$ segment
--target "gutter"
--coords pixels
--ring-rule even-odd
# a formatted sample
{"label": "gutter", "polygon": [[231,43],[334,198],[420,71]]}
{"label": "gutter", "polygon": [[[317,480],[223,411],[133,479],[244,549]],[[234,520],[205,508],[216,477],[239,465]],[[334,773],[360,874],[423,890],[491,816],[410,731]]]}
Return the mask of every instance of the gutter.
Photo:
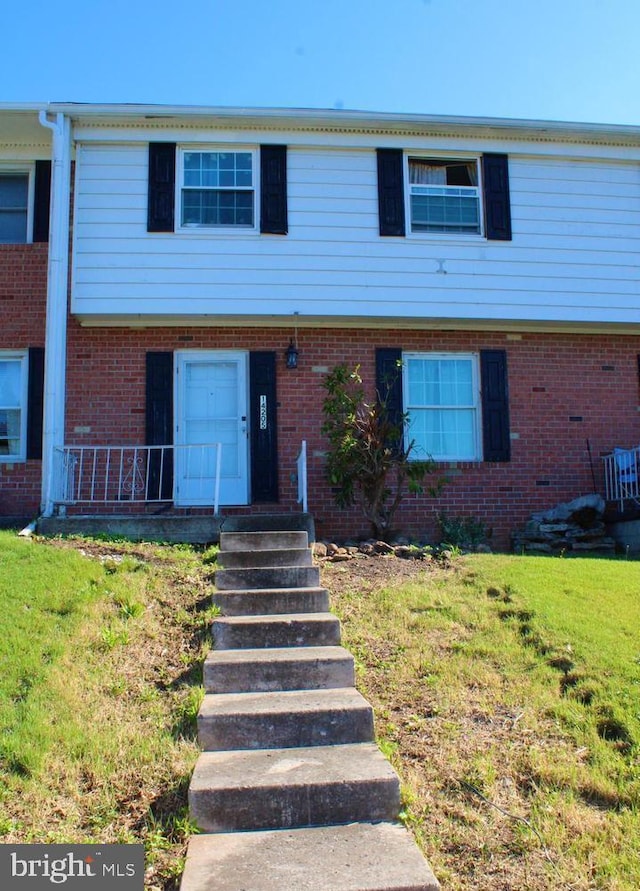
{"label": "gutter", "polygon": [[[338,132],[353,130],[380,133],[449,135],[453,133],[490,136],[507,135],[528,140],[593,141],[606,144],[610,142],[636,145],[640,144],[640,126],[636,125],[472,116],[380,112],[364,110],[342,110],[315,108],[287,108],[115,103],[108,104],[61,102],[49,102],[46,109],[53,114],[64,114],[76,122],[89,125],[100,120],[108,124],[159,121],[215,122],[221,124],[305,130],[325,130]],[[9,106],[0,102],[0,110]]]}
{"label": "gutter", "polygon": [[71,123],[69,118],[60,112],[52,116],[44,110],[39,111],[39,123],[52,131],[52,172],[47,279],[43,431],[41,514],[47,518],[53,515],[56,498],[56,487],[62,478],[62,461],[56,451],[64,446],[65,424],[67,314],[67,298],[69,275],[70,198],[71,166]]}

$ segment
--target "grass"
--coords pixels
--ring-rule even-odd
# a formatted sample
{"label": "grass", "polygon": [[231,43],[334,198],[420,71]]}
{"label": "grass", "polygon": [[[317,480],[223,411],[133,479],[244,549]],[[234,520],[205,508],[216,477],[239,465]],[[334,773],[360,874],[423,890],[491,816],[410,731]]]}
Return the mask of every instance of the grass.
{"label": "grass", "polygon": [[[626,561],[473,555],[454,559],[449,567],[430,566],[384,557],[327,566],[323,575],[343,622],[344,640],[357,658],[359,686],[375,707],[379,742],[402,776],[404,816],[447,891],[512,890],[630,891],[640,884],[640,564]],[[201,662],[209,646],[205,636],[211,616],[207,578],[217,550],[200,553],[189,548],[81,540],[71,542],[27,540],[0,531],[0,842],[145,842],[148,891],[175,891],[191,826],[186,807],[186,789],[197,755],[194,724],[201,697]]]}
{"label": "grass", "polygon": [[200,555],[189,548],[91,541],[63,542],[19,539],[14,533],[0,532],[0,841],[15,843],[50,842],[144,842],[146,850],[146,889],[177,889],[187,838],[193,830],[186,810],[186,789],[196,759],[195,720],[201,697],[201,662],[208,647],[205,639],[210,617],[207,580]]}
{"label": "grass", "polygon": [[361,690],[376,707],[379,742],[402,774],[405,800],[404,815],[446,889],[549,889],[631,891],[640,887],[640,563],[624,561],[472,555],[455,560],[450,570],[425,571],[413,579],[373,587],[365,597],[361,586],[339,583],[339,570],[326,572],[325,584],[336,593],[335,604],[343,620],[345,643],[357,657]]}

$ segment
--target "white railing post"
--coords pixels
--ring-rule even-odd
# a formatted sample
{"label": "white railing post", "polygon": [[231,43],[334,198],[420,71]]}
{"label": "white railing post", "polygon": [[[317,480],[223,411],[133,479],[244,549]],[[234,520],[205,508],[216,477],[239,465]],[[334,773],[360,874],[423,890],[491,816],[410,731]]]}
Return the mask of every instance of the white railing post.
{"label": "white railing post", "polygon": [[640,447],[630,449],[615,449],[611,454],[603,456],[605,483],[605,500],[610,501],[619,501],[620,511],[624,510],[624,501],[634,501],[636,505],[640,503]]}
{"label": "white railing post", "polygon": [[217,516],[219,512],[220,478],[221,470],[221,463],[222,443],[216,443],[216,468],[214,490],[214,516]]}
{"label": "white railing post", "polygon": [[302,509],[304,513],[308,512],[307,468],[307,445],[306,441],[302,441],[300,451],[298,455],[297,462],[298,497],[297,499],[298,503],[302,504]]}

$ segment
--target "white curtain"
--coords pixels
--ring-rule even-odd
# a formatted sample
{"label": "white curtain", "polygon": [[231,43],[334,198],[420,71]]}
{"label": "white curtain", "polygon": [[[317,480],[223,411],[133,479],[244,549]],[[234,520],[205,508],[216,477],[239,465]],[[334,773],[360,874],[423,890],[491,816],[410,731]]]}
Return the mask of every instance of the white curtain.
{"label": "white curtain", "polygon": [[415,160],[410,162],[410,180],[411,184],[431,185],[446,185],[447,181],[446,174],[446,167],[439,165],[435,165],[431,164],[427,161],[424,162]]}

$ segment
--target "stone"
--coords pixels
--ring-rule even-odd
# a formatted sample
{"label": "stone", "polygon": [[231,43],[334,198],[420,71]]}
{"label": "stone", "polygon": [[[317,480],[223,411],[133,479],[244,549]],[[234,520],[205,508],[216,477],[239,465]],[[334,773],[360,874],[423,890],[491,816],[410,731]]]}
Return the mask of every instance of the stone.
{"label": "stone", "polygon": [[544,523],[562,522],[571,519],[584,527],[604,515],[605,505],[604,499],[598,493],[581,496],[569,502],[562,503],[549,510],[532,514],[532,519]]}
{"label": "stone", "polygon": [[330,562],[334,563],[343,562],[347,562],[354,558],[350,553],[346,552],[339,552],[334,554],[329,558]]}
{"label": "stone", "polygon": [[305,826],[353,823],[358,821],[373,822],[396,819],[400,809],[399,777],[374,742],[348,745],[320,746],[308,748],[203,752],[198,759],[189,790],[190,814],[201,829],[211,832],[240,831],[256,829],[281,829]]}
{"label": "stone", "polygon": [[374,740],[373,711],[368,702],[353,688],[338,689],[226,694],[205,694],[198,717],[198,740],[203,749],[216,750],[278,748],[366,742]]}
{"label": "stone", "polygon": [[393,823],[354,823],[344,826],[252,832],[195,835],[191,838],[181,887],[181,891],[341,891],[438,891],[440,885],[406,829]]}
{"label": "stone", "polygon": [[393,546],[383,541],[376,541],[374,545],[374,551],[379,554],[392,554],[394,550]]}
{"label": "stone", "polygon": [[545,511],[533,514],[523,529],[516,532],[512,536],[514,550],[519,552],[554,553],[576,550],[609,551],[610,547],[605,536],[606,531],[603,519],[605,503],[600,495],[585,495]]}
{"label": "stone", "polygon": [[215,649],[270,648],[282,647],[325,646],[340,645],[340,623],[337,617],[329,612],[316,613],[217,617],[212,623],[212,636]]}
{"label": "stone", "polygon": [[271,692],[293,690],[341,688],[355,686],[354,659],[348,651],[339,646],[323,646],[317,647],[286,647],[211,651],[205,660],[203,668],[203,680],[206,693]]}

